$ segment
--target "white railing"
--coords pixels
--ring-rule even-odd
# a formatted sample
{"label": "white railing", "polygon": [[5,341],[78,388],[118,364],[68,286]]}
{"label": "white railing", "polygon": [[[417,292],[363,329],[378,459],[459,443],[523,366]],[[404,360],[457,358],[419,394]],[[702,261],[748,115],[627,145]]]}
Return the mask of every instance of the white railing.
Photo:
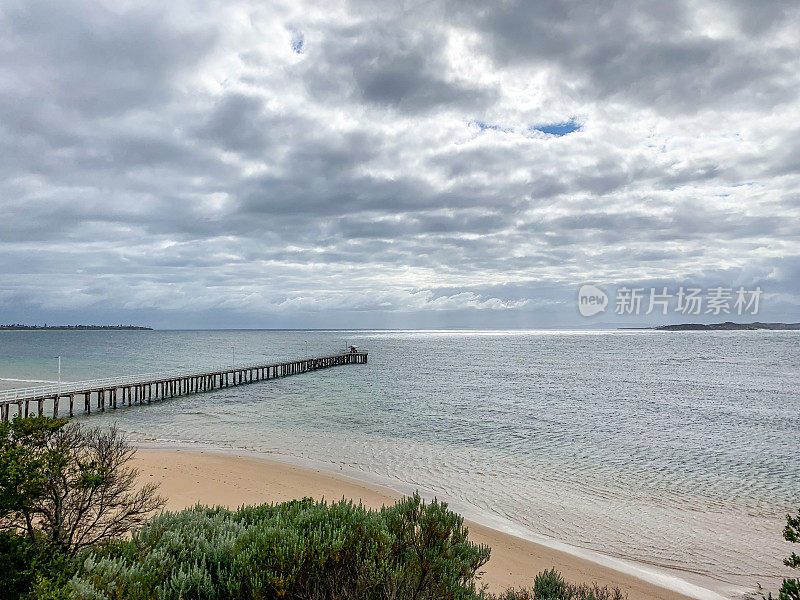
{"label": "white railing", "polygon": [[[60,384],[56,383],[40,386],[35,386],[5,390],[0,390],[0,404],[14,403],[20,400],[34,400],[46,398],[51,398],[56,395],[64,396],[76,392],[106,388],[120,387],[142,383],[187,377],[191,377],[260,368],[272,367],[288,363],[310,360],[316,360],[338,356],[350,353],[338,353],[331,355],[301,358],[270,363],[262,363],[236,366],[228,365],[209,368],[198,371],[188,371],[177,369],[166,371],[107,378],[78,381],[65,381]],[[356,354],[364,354],[363,351]]]}

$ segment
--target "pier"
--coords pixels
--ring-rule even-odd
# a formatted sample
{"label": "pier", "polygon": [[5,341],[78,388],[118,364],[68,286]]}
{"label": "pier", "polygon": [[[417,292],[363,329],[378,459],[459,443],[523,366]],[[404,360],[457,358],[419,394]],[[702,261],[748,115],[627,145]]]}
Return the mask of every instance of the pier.
{"label": "pier", "polygon": [[182,372],[176,371],[56,384],[0,391],[0,418],[5,421],[17,416],[27,417],[33,412],[41,416],[45,410],[45,402],[52,403],[52,413],[54,417],[60,416],[59,407],[69,408],[68,416],[73,417],[77,409],[89,415],[93,410],[101,412],[123,406],[148,404],[156,400],[193,394],[283,377],[342,365],[367,363],[367,352],[360,352],[352,347],[349,352],[327,356],[300,359],[277,363],[240,366],[234,366],[198,372]]}

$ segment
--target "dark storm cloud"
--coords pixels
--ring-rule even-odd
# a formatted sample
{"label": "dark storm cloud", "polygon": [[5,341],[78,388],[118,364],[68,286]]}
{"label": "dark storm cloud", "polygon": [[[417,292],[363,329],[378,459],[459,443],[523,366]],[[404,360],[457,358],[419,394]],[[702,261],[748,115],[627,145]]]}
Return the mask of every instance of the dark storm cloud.
{"label": "dark storm cloud", "polygon": [[[312,3],[269,5],[243,0],[222,5],[202,0],[172,3],[43,2],[6,2],[0,15],[0,321],[50,314],[74,320],[95,320],[92,315],[132,315],[160,325],[231,325],[435,326],[431,313],[453,314],[440,323],[534,326],[575,324],[574,289],[578,283],[676,281],[764,283],[787,307],[798,298],[798,248],[798,60],[797,7],[790,3],[509,2],[491,7],[477,3]],[[535,128],[558,123],[581,124],[567,136],[550,135]]]}

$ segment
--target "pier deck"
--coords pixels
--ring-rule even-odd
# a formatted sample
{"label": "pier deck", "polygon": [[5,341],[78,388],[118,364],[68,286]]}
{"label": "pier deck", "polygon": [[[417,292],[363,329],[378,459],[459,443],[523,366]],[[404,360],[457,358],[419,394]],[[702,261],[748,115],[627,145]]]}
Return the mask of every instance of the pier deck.
{"label": "pier deck", "polygon": [[76,400],[86,414],[91,414],[93,404],[96,411],[104,412],[107,408],[114,409],[119,405],[146,404],[158,399],[175,397],[282,377],[342,365],[367,363],[367,352],[352,352],[266,364],[235,366],[199,372],[183,372],[175,371],[75,382],[0,391],[0,420],[6,421],[18,415],[29,417],[34,402],[36,414],[43,415],[45,402],[52,403],[53,416],[59,416],[59,406],[62,400],[69,403],[69,417],[74,416]]}

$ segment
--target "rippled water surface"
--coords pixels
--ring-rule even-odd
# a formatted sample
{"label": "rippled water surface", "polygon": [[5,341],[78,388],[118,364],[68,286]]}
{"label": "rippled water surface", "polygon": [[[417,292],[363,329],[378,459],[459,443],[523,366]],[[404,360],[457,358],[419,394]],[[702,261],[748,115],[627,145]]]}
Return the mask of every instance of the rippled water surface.
{"label": "rippled water surface", "polygon": [[[406,491],[415,488],[443,497],[472,517],[528,535],[542,535],[609,555],[715,577],[721,590],[777,581],[787,549],[780,537],[784,513],[800,503],[800,349],[797,332],[385,332],[258,331],[160,332],[0,332],[0,378],[55,380],[55,355],[63,355],[64,380],[230,363],[266,361],[336,352],[351,342],[370,351],[368,366],[353,365],[92,416],[94,424],[115,421],[137,439],[195,443],[271,454],[285,459],[325,466]],[[0,380],[4,387],[22,384]]]}

